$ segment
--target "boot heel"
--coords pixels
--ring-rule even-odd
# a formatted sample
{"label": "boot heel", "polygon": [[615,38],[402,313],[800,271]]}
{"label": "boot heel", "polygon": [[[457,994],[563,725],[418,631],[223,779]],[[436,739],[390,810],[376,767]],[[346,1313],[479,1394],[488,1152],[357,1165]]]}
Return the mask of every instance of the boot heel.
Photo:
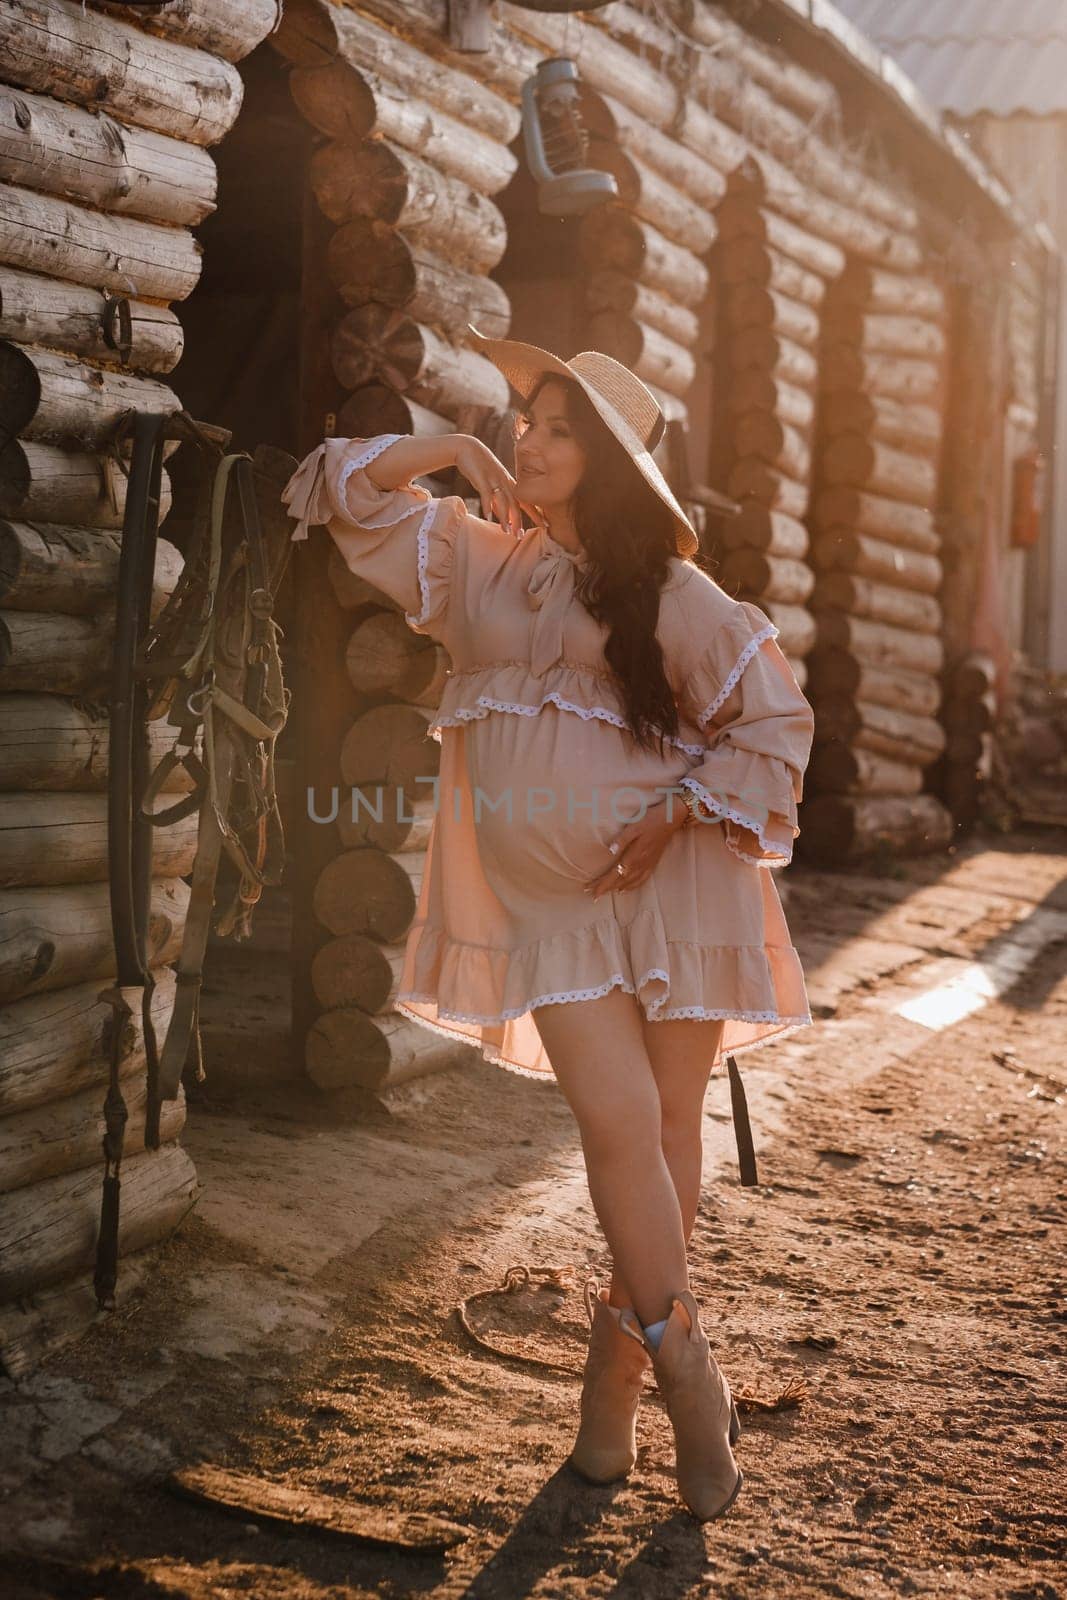
{"label": "boot heel", "polygon": [[741,1428],[735,1402],[731,1401],[730,1419],[728,1436],[730,1445],[733,1446],[737,1441],[740,1435]]}

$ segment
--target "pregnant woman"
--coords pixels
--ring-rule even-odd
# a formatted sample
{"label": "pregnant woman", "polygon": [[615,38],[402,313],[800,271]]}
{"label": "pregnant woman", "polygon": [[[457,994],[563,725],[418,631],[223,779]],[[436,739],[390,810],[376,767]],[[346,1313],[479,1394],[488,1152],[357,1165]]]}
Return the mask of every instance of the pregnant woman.
{"label": "pregnant woman", "polygon": [[[688,1278],[687,1247],[701,1192],[703,1102],[710,1073],[733,1053],[810,1022],[804,980],[770,871],[789,862],[814,719],[764,613],[732,599],[692,559],[699,540],[651,456],[665,425],[656,398],[627,368],[594,351],[564,361],[532,345],[474,336],[508,380],[523,406],[516,423],[515,476],[473,436],[328,438],[302,461],[283,493],[299,538],[324,523],[350,568],[401,605],[408,626],[445,646],[453,664],[431,732],[441,745],[435,820],[395,1002],[397,1010],[440,1033],[477,1045],[486,1059],[537,1078],[554,1075],[578,1122],[592,1201],[614,1260],[610,1287],[586,1295],[592,1323],[572,1465],[599,1483],[626,1476],[635,1463],[635,1421],[644,1374],[651,1363],[674,1428],[679,1494],[701,1521],[725,1512],[743,1483],[732,1449],[739,1428],[728,1382],[711,1354]],[[411,480],[456,466],[478,493],[485,518],[472,515],[458,496],[436,499]]]}

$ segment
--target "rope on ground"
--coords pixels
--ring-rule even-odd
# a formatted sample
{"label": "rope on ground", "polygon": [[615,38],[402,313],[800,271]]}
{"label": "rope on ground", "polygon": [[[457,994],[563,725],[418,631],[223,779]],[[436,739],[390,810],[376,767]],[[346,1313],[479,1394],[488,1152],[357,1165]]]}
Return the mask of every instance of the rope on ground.
{"label": "rope on ground", "polygon": [[[524,1354],[493,1343],[474,1328],[469,1319],[469,1308],[477,1302],[494,1298],[502,1294],[516,1294],[534,1287],[568,1290],[576,1287],[574,1266],[532,1267],[525,1263],[509,1266],[498,1286],[473,1293],[459,1302],[455,1309],[460,1327],[475,1347],[497,1358],[525,1368],[573,1377],[582,1377],[583,1367]],[[771,1414],[799,1408],[809,1397],[810,1390],[804,1378],[794,1375],[774,1397],[767,1398],[750,1390],[731,1386],[733,1398],[740,1412]]]}
{"label": "rope on ground", "polygon": [[[461,1328],[475,1346],[496,1357],[530,1369],[580,1377],[583,1369],[570,1364],[553,1362],[543,1358],[526,1355],[492,1343],[474,1329],[468,1318],[468,1310],[476,1302],[506,1294],[516,1294],[532,1287],[551,1287],[567,1290],[575,1287],[575,1269],[569,1265],[559,1268],[540,1268],[518,1263],[508,1268],[499,1286],[477,1292],[466,1297],[457,1305],[456,1312]],[[534,1279],[541,1280],[535,1286]]]}

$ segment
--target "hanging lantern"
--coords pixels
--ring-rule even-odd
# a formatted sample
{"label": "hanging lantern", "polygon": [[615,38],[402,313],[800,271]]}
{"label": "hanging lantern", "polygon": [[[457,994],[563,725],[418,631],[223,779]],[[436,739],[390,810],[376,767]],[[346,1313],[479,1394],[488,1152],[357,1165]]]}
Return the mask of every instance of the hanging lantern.
{"label": "hanging lantern", "polygon": [[613,174],[585,166],[588,152],[588,133],[581,113],[578,68],[570,58],[558,57],[540,61],[535,75],[524,83],[522,93],[524,143],[528,166],[538,185],[538,209],[546,215],[563,216],[582,214],[597,205],[618,197],[618,187]]}

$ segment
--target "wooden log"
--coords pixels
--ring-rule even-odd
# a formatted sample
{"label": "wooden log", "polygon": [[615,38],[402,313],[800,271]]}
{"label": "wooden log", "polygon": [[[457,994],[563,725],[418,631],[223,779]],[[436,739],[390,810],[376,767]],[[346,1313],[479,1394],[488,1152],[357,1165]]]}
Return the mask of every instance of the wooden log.
{"label": "wooden log", "polygon": [[725,62],[739,64],[748,79],[759,84],[778,101],[798,112],[808,121],[826,119],[832,123],[840,113],[840,94],[835,84],[761,41],[719,10],[703,7],[684,10],[682,4],[672,4],[669,9],[675,20],[683,24],[697,42],[707,46]]}
{"label": "wooden log", "polygon": [[[347,611],[373,606],[383,609],[395,604],[391,598],[364,578],[349,569],[338,548],[334,546],[328,554],[328,575],[330,586],[340,607]],[[354,437],[366,437],[362,433]]]}
{"label": "wooden log", "polygon": [[835,341],[853,345],[865,353],[895,355],[940,363],[946,352],[946,336],[940,324],[918,317],[881,314],[836,304],[827,311],[827,336]]}
{"label": "wooden log", "polygon": [[307,1037],[306,1066],[309,1077],[323,1090],[358,1087],[378,1093],[413,1079],[457,1066],[473,1058],[472,1047],[462,1040],[448,1040],[401,1015],[390,1015],[377,1022],[353,1006],[327,1012],[316,1021]]}
{"label": "wooden log", "polygon": [[730,385],[727,403],[731,411],[738,415],[757,410],[768,413],[784,423],[810,436],[815,416],[815,396],[811,389],[797,386],[755,367],[749,367],[736,373]]}
{"label": "wooden log", "polygon": [[[119,353],[105,338],[105,298],[101,291],[0,265],[0,337],[28,345],[40,345],[112,365],[120,363]],[[144,301],[128,300],[130,315],[130,367],[143,372],[168,372],[176,366],[183,351],[184,335],[179,319],[168,309]]]}
{"label": "wooden log", "polygon": [[236,68],[213,54],[149,36],[127,22],[84,11],[78,0],[20,0],[0,6],[0,49],[6,82],[66,101],[97,108],[122,121],[204,147],[218,142],[236,119],[242,103],[243,82]]}
{"label": "wooden log", "polygon": [[438,775],[441,747],[427,732],[430,719],[420,710],[410,706],[386,704],[372,707],[358,717],[345,737],[340,754],[341,775],[346,784],[357,785],[385,784],[403,789],[413,803],[429,791],[422,783]]}
{"label": "wooden log", "polygon": [[[50,694],[1,694],[0,699],[0,790],[92,791],[105,788],[108,769],[108,709]],[[151,759],[155,765],[173,745],[176,731],[162,718],[149,724]],[[193,781],[180,768],[163,782],[164,793],[190,792]]]}
{"label": "wooden log", "polygon": [[591,274],[586,285],[585,304],[591,312],[611,311],[630,316],[638,322],[663,334],[677,345],[688,347],[696,343],[700,334],[699,318],[694,312],[621,272],[609,269]]}
{"label": "wooden log", "polygon": [[857,432],[892,448],[936,458],[941,443],[942,417],[935,407],[922,404],[906,404],[882,395],[871,395],[856,391],[834,391],[824,395],[822,403],[822,425],[827,436],[832,437],[842,433]]}
{"label": "wooden log", "polygon": [[644,381],[650,381],[683,396],[691,387],[696,375],[696,360],[689,351],[652,327],[643,325],[634,318],[621,313],[606,311],[594,314],[588,321],[586,334],[590,347],[601,351],[619,361]]}
{"label": "wooden log", "polygon": [[704,255],[715,241],[716,233],[713,210],[726,194],[726,178],[717,173],[718,185],[714,198],[697,200],[677,184],[680,173],[673,182],[643,161],[634,153],[606,140],[592,139],[588,147],[588,166],[611,173],[615,177],[622,203],[664,236],[698,255]]}
{"label": "wooden log", "polygon": [[816,610],[819,646],[848,652],[867,664],[877,667],[900,668],[908,672],[938,674],[943,667],[943,646],[937,636],[850,615],[842,611],[821,607]]}
{"label": "wooden log", "polygon": [[940,587],[943,575],[942,565],[936,556],[915,551],[866,535],[838,528],[816,538],[813,550],[813,560],[816,567],[824,571],[839,570],[929,595],[935,594]]}
{"label": "wooden log", "polygon": [[112,635],[87,618],[31,612],[12,611],[0,614],[0,691],[47,692],[77,695],[104,696],[111,671]]}
{"label": "wooden log", "polygon": [[729,286],[749,286],[780,294],[795,302],[799,302],[817,311],[825,299],[826,279],[754,235],[739,233],[723,240],[719,257],[722,280]]}
{"label": "wooden log", "polygon": [[202,249],[192,235],[185,230],[97,212],[58,198],[0,183],[0,252],[7,266],[45,274],[127,296],[169,301],[186,299],[199,279]]}
{"label": "wooden log", "polygon": [[812,793],[912,795],[920,793],[922,786],[922,770],[919,766],[895,760],[861,749],[835,742],[819,745],[814,751],[807,771],[806,782]]}
{"label": "wooden log", "polygon": [[816,620],[803,606],[764,598],[760,603],[762,608],[778,630],[779,637],[777,642],[784,653],[793,658],[803,658],[810,651],[816,640]]}
{"label": "wooden log", "polygon": [[[0,516],[31,522],[49,522],[94,529],[115,529],[123,526],[127,477],[110,457],[66,450],[43,442],[13,440],[0,453]],[[170,477],[164,469],[161,484],[161,522],[171,507]]]}
{"label": "wooden log", "polygon": [[[103,982],[97,980],[20,1000],[0,1008],[0,1129],[4,1119],[88,1090],[102,1099],[110,1068],[110,1038],[115,1014],[111,1006],[99,1000]],[[175,975],[165,967],[156,972],[150,1010],[158,1038],[163,1036],[172,1015],[175,992]],[[138,1009],[128,1020],[120,1073],[125,1079],[145,1072],[145,1048],[141,1014]]]}
{"label": "wooden log", "polygon": [[844,250],[837,244],[771,210],[754,204],[747,198],[730,194],[716,213],[720,237],[726,242],[744,239],[751,239],[771,250],[790,258],[807,270],[828,281],[833,281],[844,271],[846,259]]}
{"label": "wooden log", "polygon": [[939,369],[935,363],[921,359],[865,352],[850,343],[830,342],[824,346],[820,366],[820,381],[822,389],[859,391],[907,402],[922,402],[936,399],[941,381]]}
{"label": "wooden log", "polygon": [[744,504],[740,515],[723,521],[719,533],[720,543],[730,550],[745,547],[773,556],[794,560],[801,560],[808,550],[808,533],[802,522],[781,512],[772,510],[751,500]]}
{"label": "wooden log", "polygon": [[823,864],[836,865],[886,851],[906,855],[944,850],[952,841],[954,830],[953,818],[933,795],[923,794],[909,798],[879,797],[852,799],[828,795],[819,797],[805,806],[802,834],[804,852]]}
{"label": "wooden log", "polygon": [[997,703],[995,693],[992,689],[982,696],[974,699],[958,699],[948,698],[941,713],[943,723],[949,734],[983,735],[995,729],[997,722]]}
{"label": "wooden log", "polygon": [[937,466],[932,460],[888,447],[859,433],[841,433],[826,443],[821,462],[822,477],[828,485],[843,484],[923,506],[933,506],[937,490]]}
{"label": "wooden log", "polygon": [[501,146],[509,145],[519,132],[521,115],[517,101],[503,95],[478,80],[469,57],[461,58],[461,65],[452,65],[438,56],[430,65],[428,55],[412,37],[412,16],[406,15],[401,29],[381,26],[365,14],[346,8],[324,10],[317,5],[287,4],[281,25],[271,41],[281,54],[299,67],[320,67],[337,59],[362,76],[373,75],[398,97],[426,102]]}
{"label": "wooden log", "polygon": [[937,712],[940,701],[940,686],[936,677],[930,673],[872,665],[845,651],[820,645],[809,657],[809,680],[814,698],[845,696],[919,716],[930,717]]}
{"label": "wooden log", "polygon": [[516,171],[517,159],[505,145],[368,72],[358,73],[341,61],[324,66],[298,68],[290,74],[290,92],[299,110],[314,128],[331,138],[355,142],[364,138],[384,137],[419,156],[444,173],[466,183],[482,195],[492,195],[506,187]]}
{"label": "wooden log", "polygon": [[730,496],[738,500],[753,499],[769,511],[780,512],[796,520],[803,519],[807,511],[809,494],[806,484],[800,483],[755,457],[746,457],[736,462],[730,472],[727,487]]}
{"label": "wooden log", "polygon": [[613,202],[588,211],[581,219],[580,246],[585,263],[594,270],[610,269],[619,270],[687,306],[699,306],[706,298],[709,282],[708,269],[693,252],[667,238],[651,225]]}
{"label": "wooden log", "polygon": [[727,296],[727,316],[731,326],[740,329],[752,326],[769,329],[777,335],[811,349],[818,343],[820,328],[819,314],[815,309],[801,301],[792,299],[777,291],[750,283],[742,283],[730,286]]}
{"label": "wooden log", "polygon": [[995,688],[997,677],[996,664],[992,657],[982,652],[971,651],[955,663],[950,674],[949,683],[951,693],[954,698],[979,698]]}
{"label": "wooden log", "polygon": [[871,313],[897,314],[943,321],[947,316],[947,297],[943,287],[930,278],[891,272],[855,260],[849,262],[838,283],[835,296],[840,303],[858,306]]}
{"label": "wooden log", "polygon": [[360,619],[351,634],[346,652],[345,666],[349,679],[356,689],[373,696],[392,694],[407,700],[409,693],[419,693],[435,680],[442,684],[447,667],[442,663],[446,653],[431,640],[412,631],[397,610],[384,610],[370,613]]}
{"label": "wooden log", "polygon": [[955,729],[947,734],[945,749],[945,767],[948,772],[961,769],[975,776],[981,764],[989,736],[970,729]]}
{"label": "wooden log", "polygon": [[763,597],[793,605],[802,605],[813,591],[815,576],[805,562],[773,555],[741,545],[726,556],[717,575],[717,581],[731,592],[740,587],[751,599]]}
{"label": "wooden log", "polygon": [[105,114],[95,113],[0,84],[0,177],[4,182],[70,198],[102,210],[180,226],[195,226],[215,209],[216,167],[208,152],[191,143],[134,126],[118,124]]}
{"label": "wooden log", "polygon": [[728,342],[728,353],[731,367],[736,374],[748,368],[756,368],[776,381],[781,381],[798,387],[813,388],[817,380],[818,365],[812,352],[766,328],[752,326],[731,331]]}
{"label": "wooden log", "polygon": [[[808,115],[799,116],[745,71],[722,81],[722,64],[706,53],[696,57],[690,70],[708,93],[722,94],[722,114],[753,142],[765,193],[784,191],[789,180],[812,187],[812,211],[826,198],[825,226],[836,231],[853,246],[880,257],[888,250],[893,261],[910,266],[922,258],[918,249],[904,250],[919,227],[918,211],[905,195],[876,179],[868,168],[853,160],[842,150],[839,139],[824,141]],[[900,239],[885,240],[885,233],[901,235]]]}
{"label": "wooden log", "polygon": [[835,741],[884,756],[907,765],[926,767],[936,760],[945,748],[945,730],[937,719],[840,695],[818,697],[815,738],[817,745]]}
{"label": "wooden log", "polygon": [[[100,610],[114,600],[121,542],[120,534],[52,525],[1,521],[0,526],[0,603],[6,609],[82,615]],[[161,538],[157,544],[152,612],[155,616],[178,582],[184,561],[172,543]]]}
{"label": "wooden log", "polygon": [[810,476],[812,461],[811,446],[801,433],[766,411],[752,411],[736,418],[732,430],[734,449],[739,457],[752,456],[767,462],[789,476],[800,481],[806,481]]}
{"label": "wooden log", "polygon": [[814,523],[824,534],[840,529],[865,534],[927,554],[937,554],[942,541],[935,529],[932,511],[928,508],[842,486],[819,491],[814,504]]}
{"label": "wooden log", "polygon": [[382,433],[412,434],[419,437],[445,434],[455,431],[454,419],[439,415],[385,384],[372,383],[362,385],[346,398],[337,414],[337,436],[355,438],[370,438]]}
{"label": "wooden log", "polygon": [[818,583],[815,604],[848,612],[852,615],[911,629],[920,634],[936,634],[940,633],[941,611],[938,601],[929,595],[883,583],[845,571],[832,571],[821,574]]}
{"label": "wooden log", "polygon": [[[216,55],[230,62],[238,62],[273,31],[279,19],[279,0],[167,0],[164,4],[140,9],[136,17],[137,25],[149,34]],[[94,7],[126,21],[130,19],[130,7],[126,4],[110,3],[106,0],[90,0]]]}
{"label": "wooden log", "polygon": [[[102,1089],[96,1087],[41,1107],[0,1118],[0,1194],[8,1195],[64,1173],[78,1172],[97,1165],[105,1131]],[[144,1150],[148,1083],[141,1077],[129,1079],[123,1093],[129,1117],[124,1128],[123,1162]],[[185,1092],[179,1087],[178,1098],[163,1103],[159,1121],[160,1140],[164,1144],[177,1138],[186,1122]]]}
{"label": "wooden log", "polygon": [[437,811],[433,797],[413,800],[404,790],[384,784],[353,789],[349,797],[343,797],[337,820],[337,832],[345,849],[372,846],[382,851],[420,852],[428,848]]}
{"label": "wooden log", "polygon": [[582,85],[582,109],[589,132],[636,154],[643,161],[674,182],[696,202],[715,207],[721,202],[721,178],[741,169],[749,153],[746,141],[695,99],[679,97],[675,87],[667,84],[668,99],[675,102],[670,134],[610,94]]}
{"label": "wooden log", "polygon": [[762,149],[755,150],[741,177],[732,180],[736,189],[761,206],[766,206],[855,255],[877,265],[910,272],[922,266],[923,251],[915,235],[902,231],[901,218],[880,220],[813,188],[797,172]]}
{"label": "wooden log", "polygon": [[317,952],[312,963],[312,982],[318,1003],[327,1011],[343,1006],[355,1006],[368,1015],[378,1014],[386,1008],[395,989],[402,945],[386,946],[362,934],[353,933],[327,941]]}
{"label": "wooden log", "polygon": [[[77,793],[24,792],[0,794],[0,883],[12,887],[40,887],[101,881],[107,877],[107,796]],[[196,851],[197,818],[193,816],[153,831],[152,876],[169,879],[190,872]]]}
{"label": "wooden log", "polygon": [[[99,883],[39,889],[9,889],[0,891],[0,1003],[6,1004],[32,994],[56,990],[87,981],[112,978],[116,970],[107,884]],[[179,953],[190,892],[180,879],[152,883],[148,937],[149,964],[154,967],[173,961]]]}
{"label": "wooden log", "polygon": [[102,447],[109,440],[120,417],[129,410],[172,413],[182,408],[180,399],[169,387],[155,379],[97,369],[75,359],[46,350],[24,348],[8,341],[0,341],[0,431],[7,436],[66,443],[87,448]]}
{"label": "wooden log", "polygon": [[466,404],[481,404],[493,410],[506,410],[511,400],[507,382],[500,371],[477,351],[453,346],[400,311],[370,303],[347,312],[336,327],[330,346],[335,377],[347,390],[378,379],[411,396],[431,410],[448,415]]}
{"label": "wooden log", "polygon": [[334,140],[313,152],[309,175],[321,210],[338,225],[357,217],[372,218],[400,229],[413,244],[466,266],[471,271],[488,272],[503,256],[507,241],[507,227],[498,206],[467,184],[443,173],[411,152],[384,139],[365,139],[357,145]]}
{"label": "wooden log", "polygon": [[463,334],[471,323],[491,337],[505,337],[510,321],[510,303],[505,289],[483,274],[473,274],[413,244],[386,224],[357,217],[334,232],[327,250],[327,272],[347,305],[358,306],[373,302],[381,306],[404,308],[410,318],[455,335]]}
{"label": "wooden log", "polygon": [[[21,1189],[0,1208],[0,1303],[14,1300],[92,1267],[99,1221],[101,1170],[98,1163],[79,1172],[64,1174]],[[153,1151],[142,1152],[123,1164],[119,1240],[120,1256],[154,1244],[173,1232],[199,1195],[195,1168],[188,1154],[174,1142]]]}
{"label": "wooden log", "polygon": [[314,910],[319,923],[335,936],[358,932],[383,940],[398,940],[411,924],[417,902],[412,873],[402,858],[371,848],[343,851],[326,866],[316,882],[314,893]]}

